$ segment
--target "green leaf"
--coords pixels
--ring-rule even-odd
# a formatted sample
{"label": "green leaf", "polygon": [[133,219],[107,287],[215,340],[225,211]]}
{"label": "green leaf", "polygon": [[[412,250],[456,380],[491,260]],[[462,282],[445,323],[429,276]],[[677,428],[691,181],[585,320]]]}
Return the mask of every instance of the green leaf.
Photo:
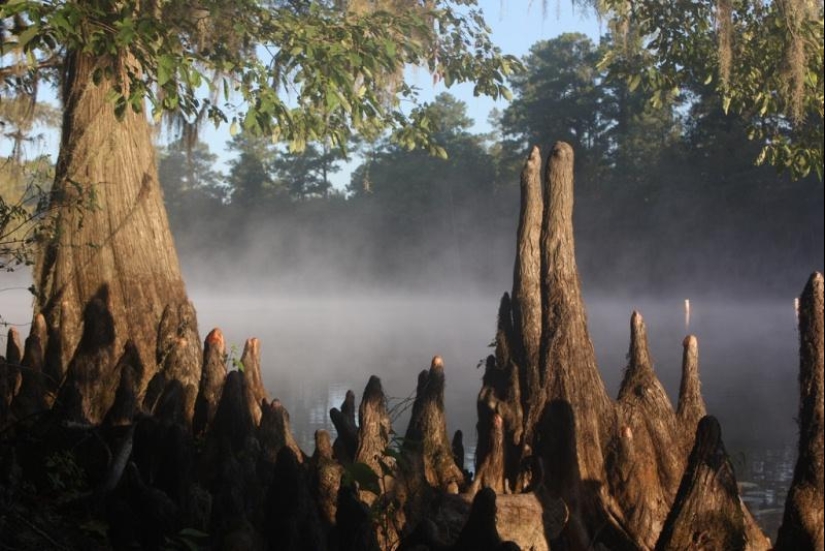
{"label": "green leaf", "polygon": [[169,82],[174,72],[174,59],[168,55],[163,55],[158,59],[157,74],[157,79],[158,85],[162,87]]}

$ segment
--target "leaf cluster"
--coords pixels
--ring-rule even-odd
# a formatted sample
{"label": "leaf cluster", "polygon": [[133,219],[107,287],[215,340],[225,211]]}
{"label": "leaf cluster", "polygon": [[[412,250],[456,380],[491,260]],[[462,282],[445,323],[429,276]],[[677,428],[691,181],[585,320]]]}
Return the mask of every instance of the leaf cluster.
{"label": "leaf cluster", "polygon": [[474,81],[476,94],[508,97],[505,77],[520,68],[517,59],[502,54],[489,40],[489,29],[469,0],[436,0],[421,6],[416,1],[390,10],[373,9],[355,13],[321,1],[208,0],[195,4],[181,0],[127,0],[115,3],[102,0],[71,1],[11,0],[0,7],[3,29],[0,85],[5,95],[59,59],[78,52],[96,59],[93,83],[111,82],[109,97],[118,116],[147,109],[157,121],[166,113],[175,113],[191,124],[208,118],[216,123],[228,122],[232,133],[242,130],[289,143],[291,150],[302,151],[308,143],[326,137],[334,147],[344,147],[353,132],[375,137],[389,128],[406,147],[430,145],[425,119],[406,114],[401,101],[416,103],[417,89],[395,78],[411,65],[426,67],[437,79],[449,84]]}
{"label": "leaf cluster", "polygon": [[639,88],[646,92],[654,105],[661,105],[690,89],[710,87],[719,95],[724,113],[735,113],[746,122],[750,138],[763,146],[756,163],[767,162],[800,178],[813,171],[823,178],[823,6],[792,0],[765,3],[760,0],[701,0],[673,2],[661,0],[630,2],[626,0],[604,0],[599,7],[607,15],[616,41],[601,63],[615,77],[624,79],[632,89]]}

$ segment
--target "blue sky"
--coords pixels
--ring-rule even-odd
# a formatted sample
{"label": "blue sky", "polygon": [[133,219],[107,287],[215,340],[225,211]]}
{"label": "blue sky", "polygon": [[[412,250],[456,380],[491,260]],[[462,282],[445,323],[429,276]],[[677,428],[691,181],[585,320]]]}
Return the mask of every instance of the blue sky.
{"label": "blue sky", "polygon": [[[600,32],[599,23],[593,14],[584,12],[582,8],[573,8],[571,0],[547,0],[547,14],[543,13],[542,0],[479,0],[478,5],[484,11],[485,19],[492,30],[492,40],[504,53],[523,57],[536,42],[553,38],[567,32],[582,32],[597,41]],[[441,92],[446,91],[467,103],[469,116],[475,121],[474,131],[480,133],[489,131],[490,127],[487,121],[488,115],[493,108],[503,109],[508,105],[505,100],[495,101],[486,97],[473,97],[471,84],[458,85],[448,89],[441,86],[434,89],[429,75],[424,70],[411,75],[412,83],[422,88],[422,98],[429,99]]]}

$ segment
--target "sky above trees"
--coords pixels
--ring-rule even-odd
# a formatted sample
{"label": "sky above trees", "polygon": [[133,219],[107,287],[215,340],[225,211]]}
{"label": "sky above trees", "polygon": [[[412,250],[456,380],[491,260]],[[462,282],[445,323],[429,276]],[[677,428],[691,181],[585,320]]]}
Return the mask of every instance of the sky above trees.
{"label": "sky above trees", "polygon": [[[581,32],[597,42],[599,34],[604,30],[596,16],[585,8],[573,6],[571,2],[548,2],[546,14],[540,0],[530,0],[529,5],[523,0],[479,0],[478,5],[484,12],[485,18],[492,31],[492,41],[501,48],[504,53],[522,57],[529,54],[530,49],[537,41],[550,39],[569,32]],[[467,130],[475,134],[489,133],[493,128],[488,119],[492,109],[504,110],[510,102],[502,98],[497,100],[485,96],[475,97],[471,83],[458,84],[448,88],[442,83],[434,83],[431,75],[424,69],[410,68],[407,72],[407,81],[421,89],[421,100],[430,102],[445,91],[466,104],[468,117],[474,122]],[[217,157],[219,170],[227,169],[234,156],[227,125],[216,128],[211,125],[205,125],[202,138]],[[341,169],[330,177],[334,188],[343,190],[349,185],[352,172],[361,164],[360,158],[354,158],[349,162],[343,164]]]}

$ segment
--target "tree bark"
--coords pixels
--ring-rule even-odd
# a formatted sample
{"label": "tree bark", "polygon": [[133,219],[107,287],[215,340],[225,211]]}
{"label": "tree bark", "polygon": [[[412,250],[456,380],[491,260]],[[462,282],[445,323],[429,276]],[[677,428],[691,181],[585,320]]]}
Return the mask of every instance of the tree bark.
{"label": "tree bark", "polygon": [[[105,78],[96,86],[92,80],[93,70],[109,66],[117,75],[130,60],[125,56],[112,60],[77,51],[66,54],[63,87],[64,115],[60,149],[52,195],[52,207],[57,208],[54,237],[41,251],[35,275],[37,290],[35,311],[44,314],[49,332],[46,355],[53,369],[64,372],[81,351],[87,362],[75,362],[73,377],[82,402],[79,416],[98,423],[112,403],[120,379],[115,351],[121,351],[128,338],[134,342],[146,372],[139,374],[138,388],[141,395],[158,368],[155,356],[160,321],[165,307],[185,306],[188,302],[161,195],[149,126],[145,113],[134,113],[128,107],[121,121],[116,118],[112,103],[106,98],[115,84]],[[98,316],[105,329],[96,340],[90,335],[85,350],[79,351],[87,315]],[[78,201],[88,206],[77,208]]]}
{"label": "tree bark", "polygon": [[207,336],[204,343],[203,364],[199,390],[195,405],[195,413],[193,421],[194,434],[199,435],[208,431],[216,412],[227,374],[226,363],[226,350],[224,337],[220,329],[215,328]]}
{"label": "tree bark", "polygon": [[[371,376],[364,391],[359,409],[359,419],[358,442],[354,461],[367,464],[383,483],[383,471],[382,464],[388,468],[392,466],[388,462],[387,449],[390,443],[391,428],[391,421],[386,408],[386,400],[380,379],[375,376]],[[382,483],[382,491],[385,491],[385,487]]]}
{"label": "tree bark", "polygon": [[243,352],[240,361],[244,368],[243,375],[246,380],[247,403],[252,417],[256,425],[260,424],[262,412],[261,403],[269,401],[269,396],[263,384],[261,373],[260,342],[258,338],[249,338],[245,343]]}
{"label": "tree bark", "polygon": [[610,499],[607,490],[603,451],[615,424],[615,412],[597,368],[593,346],[589,336],[576,263],[573,231],[574,175],[574,154],[571,146],[563,142],[557,142],[550,153],[547,163],[544,196],[544,213],[541,237],[541,270],[542,334],[540,360],[540,378],[544,392],[544,401],[526,423],[535,427],[536,435],[532,447],[544,462],[546,469],[545,483],[552,496],[564,499],[570,509],[571,521],[564,536],[570,545],[588,545],[595,536],[610,541],[615,523],[609,523],[606,510]]}
{"label": "tree bark", "polygon": [[706,414],[706,406],[701,393],[701,388],[698,370],[698,341],[695,336],[689,335],[684,340],[683,344],[684,348],[682,366],[682,374],[677,411],[677,417],[682,428],[682,432],[686,437],[686,444],[692,448],[692,440],[699,422]]}
{"label": "tree bark", "polygon": [[761,532],[739,496],[735,474],[721,438],[721,429],[717,420],[708,415],[699,422],[693,448],[673,506],[668,516],[655,548],[658,551],[705,549],[762,551],[770,549],[770,542]]}
{"label": "tree bark", "polygon": [[635,311],[631,318],[631,341],[628,365],[620,388],[617,409],[618,430],[611,450],[607,456],[607,468],[611,494],[622,508],[622,523],[633,539],[646,549],[653,548],[670,509],[684,471],[686,455],[684,441],[669,398],[655,374],[650,356],[645,325],[641,315]]}
{"label": "tree bark", "polygon": [[464,487],[464,477],[453,458],[450,441],[447,433],[444,406],[444,387],[445,381],[443,360],[438,355],[432,359],[430,370],[419,373],[416,395],[404,443],[404,450],[409,456],[410,462],[415,470],[420,469],[424,472],[415,472],[414,477],[422,476],[431,487],[457,494],[459,488]]}
{"label": "tree bark", "polygon": [[823,526],[825,522],[823,511],[824,481],[823,431],[825,427],[823,419],[823,372],[825,363],[823,359],[825,334],[823,323],[823,306],[825,299],[822,274],[812,274],[800,300],[799,321],[800,345],[800,366],[799,448],[793,481],[787,497],[783,522],[777,535],[776,550],[808,549],[822,551],[824,544]]}
{"label": "tree bark", "polygon": [[[541,309],[541,261],[540,242],[542,227],[543,204],[541,180],[541,155],[538,147],[533,147],[524,165],[521,175],[521,208],[517,238],[517,245],[512,294],[512,313],[516,350],[512,351],[519,367],[521,403],[524,417],[531,420],[535,420],[535,412],[541,400],[542,390],[540,385],[539,358],[542,328]],[[528,427],[527,440],[532,436]]]}

